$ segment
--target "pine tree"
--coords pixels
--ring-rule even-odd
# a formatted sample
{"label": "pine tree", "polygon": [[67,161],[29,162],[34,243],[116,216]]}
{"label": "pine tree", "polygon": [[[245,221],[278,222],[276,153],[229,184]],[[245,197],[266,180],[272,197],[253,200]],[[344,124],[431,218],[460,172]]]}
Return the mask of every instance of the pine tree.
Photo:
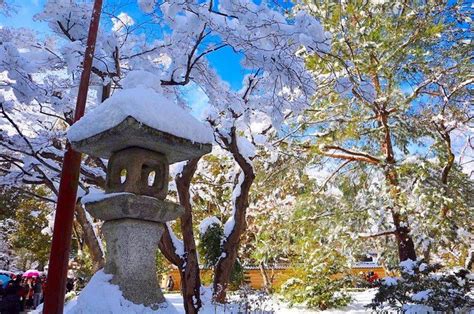
{"label": "pine tree", "polygon": [[[400,165],[409,153],[410,146],[417,145],[428,132],[419,118],[419,111],[452,111],[456,126],[451,131],[470,121],[471,117],[465,98],[473,78],[465,72],[469,62],[467,31],[464,22],[470,9],[467,4],[432,1],[417,1],[408,3],[400,1],[352,1],[341,3],[329,1],[308,1],[301,9],[307,10],[319,18],[327,30],[334,34],[332,52],[326,55],[312,55],[307,58],[308,66],[314,70],[314,74],[323,84],[315,95],[313,108],[302,123],[304,134],[314,139],[309,148],[326,157],[343,162],[341,167],[356,163],[383,175],[384,190],[388,197],[382,209],[390,214],[391,227],[370,233],[369,237],[392,236],[397,243],[399,260],[416,259],[417,255],[412,223],[414,213],[409,211],[404,190],[408,188],[406,180],[400,172]],[[442,184],[447,185],[446,177],[452,167],[454,156],[446,134],[446,121],[436,127],[439,135],[447,145],[447,164],[440,176]]]}

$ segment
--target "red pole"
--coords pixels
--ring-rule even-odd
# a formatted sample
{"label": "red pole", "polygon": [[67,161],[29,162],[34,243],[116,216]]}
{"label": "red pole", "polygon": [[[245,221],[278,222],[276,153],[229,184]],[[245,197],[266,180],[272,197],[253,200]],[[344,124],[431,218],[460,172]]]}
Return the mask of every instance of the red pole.
{"label": "red pole", "polygon": [[[81,153],[74,151],[69,143],[67,143],[64,157],[56,211],[49,265],[47,283],[43,313],[48,314],[59,314],[63,313],[67,276],[74,212],[76,203],[78,183],[81,161]],[[95,0],[93,8],[84,58],[83,67],[78,94],[74,119],[74,123],[83,116],[85,109],[96,41],[102,5],[102,0]]]}

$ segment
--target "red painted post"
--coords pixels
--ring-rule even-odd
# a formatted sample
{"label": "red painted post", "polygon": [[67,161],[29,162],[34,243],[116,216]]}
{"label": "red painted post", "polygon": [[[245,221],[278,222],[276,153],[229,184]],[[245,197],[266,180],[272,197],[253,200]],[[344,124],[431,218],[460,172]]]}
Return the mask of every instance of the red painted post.
{"label": "red painted post", "polygon": [[[48,314],[59,314],[63,313],[69,256],[70,250],[73,219],[77,196],[78,181],[79,177],[81,160],[81,153],[74,151],[68,142],[64,157],[56,211],[49,265],[47,283],[43,313]],[[80,119],[84,114],[90,78],[96,41],[102,6],[102,0],[95,0],[92,15],[84,58],[83,67],[76,105],[74,118],[74,122]]]}

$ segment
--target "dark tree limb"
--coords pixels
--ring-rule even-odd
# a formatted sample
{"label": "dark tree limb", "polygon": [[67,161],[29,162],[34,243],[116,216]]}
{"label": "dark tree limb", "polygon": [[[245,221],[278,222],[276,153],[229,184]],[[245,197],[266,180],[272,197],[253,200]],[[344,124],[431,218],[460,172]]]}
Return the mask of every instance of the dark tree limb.
{"label": "dark tree limb", "polygon": [[225,137],[221,138],[239,166],[243,174],[243,178],[242,182],[237,182],[240,186],[240,195],[236,197],[233,205],[234,209],[233,213],[234,227],[230,233],[224,240],[221,251],[221,256],[215,266],[213,287],[214,289],[214,299],[216,302],[223,303],[226,301],[226,293],[230,280],[231,273],[236,261],[241,235],[246,231],[246,213],[249,203],[249,195],[252,184],[255,178],[254,168],[240,152],[237,143],[236,127],[231,128],[230,141]]}
{"label": "dark tree limb", "polygon": [[202,305],[200,297],[200,289],[201,285],[200,276],[199,264],[193,230],[192,209],[192,205],[190,199],[190,185],[200,159],[200,157],[188,161],[183,168],[182,172],[177,175],[175,179],[180,203],[184,208],[185,212],[180,218],[184,249],[184,256],[181,256],[176,253],[176,249],[173,243],[172,237],[167,227],[161,239],[159,247],[164,256],[172,263],[178,267],[181,278],[181,291],[183,296],[184,306],[187,313],[197,313]]}
{"label": "dark tree limb", "polygon": [[103,268],[105,261],[101,247],[98,241],[100,241],[97,237],[96,233],[93,226],[87,218],[87,214],[83,206],[79,203],[77,203],[75,208],[77,221],[81,227],[85,243],[89,250],[93,264],[93,271],[95,272],[102,268]]}

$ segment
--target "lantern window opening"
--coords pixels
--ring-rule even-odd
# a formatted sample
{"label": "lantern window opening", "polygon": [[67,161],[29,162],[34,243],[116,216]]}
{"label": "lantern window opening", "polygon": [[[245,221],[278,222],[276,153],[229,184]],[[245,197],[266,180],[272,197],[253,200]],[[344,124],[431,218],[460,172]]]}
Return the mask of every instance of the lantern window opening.
{"label": "lantern window opening", "polygon": [[150,187],[154,186],[156,178],[156,171],[152,170],[153,171],[149,172],[148,177],[148,186]]}
{"label": "lantern window opening", "polygon": [[127,170],[128,169],[124,168],[120,171],[120,183],[123,184],[126,182],[127,178]]}
{"label": "lantern window opening", "polygon": [[165,165],[158,163],[159,164],[153,163],[146,163],[142,165],[141,177],[142,185],[156,190],[160,190],[164,188],[164,178],[160,177],[165,174],[165,168],[164,170]]}

